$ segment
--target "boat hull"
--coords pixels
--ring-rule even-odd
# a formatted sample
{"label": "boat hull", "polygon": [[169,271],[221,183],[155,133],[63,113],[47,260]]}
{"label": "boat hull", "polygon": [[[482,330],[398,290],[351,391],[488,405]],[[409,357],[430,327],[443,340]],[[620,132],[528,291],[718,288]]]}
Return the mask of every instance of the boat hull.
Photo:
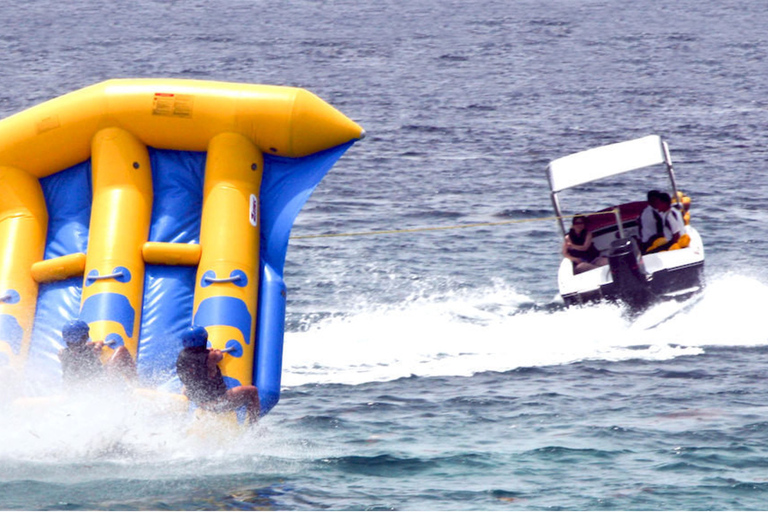
{"label": "boat hull", "polygon": [[564,258],[561,264],[558,277],[561,297],[567,306],[605,300],[624,303],[633,311],[640,311],[659,301],[670,300],[685,300],[702,289],[704,285],[704,252],[702,240],[697,230],[691,226],[685,226],[685,232],[690,238],[690,245],[686,248],[658,253],[641,255],[635,242],[629,239],[613,241],[613,246],[606,254],[610,264],[574,275],[572,263]]}
{"label": "boat hull", "polygon": [[704,260],[676,268],[662,269],[651,274],[646,283],[638,283],[634,286],[620,286],[614,282],[603,284],[586,291],[563,294],[562,298],[566,306],[580,305],[602,301],[618,302],[629,306],[632,311],[640,311],[655,303],[666,300],[674,300],[683,301],[698,293],[704,287]]}

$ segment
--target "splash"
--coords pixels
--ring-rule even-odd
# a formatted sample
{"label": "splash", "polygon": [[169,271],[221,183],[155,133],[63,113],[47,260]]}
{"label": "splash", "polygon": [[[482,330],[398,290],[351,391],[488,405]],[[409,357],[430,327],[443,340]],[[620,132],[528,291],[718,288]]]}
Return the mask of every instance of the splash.
{"label": "splash", "polygon": [[[714,278],[699,301],[683,305],[661,304],[632,323],[618,306],[607,304],[553,311],[530,308],[531,299],[507,286],[496,286],[480,292],[457,291],[430,295],[420,294],[396,306],[369,305],[354,313],[320,319],[306,331],[289,333],[286,343],[283,384],[288,387],[314,383],[362,384],[411,376],[466,376],[489,371],[502,372],[524,367],[555,366],[587,360],[663,360],[704,353],[707,346],[745,346],[766,344],[760,307],[768,298],[768,285],[748,276],[732,274]],[[199,474],[231,474],[235,472],[301,471],[306,462],[326,455],[330,448],[307,442],[312,438],[297,425],[287,428],[269,415],[256,428],[233,432],[218,424],[203,425],[196,433],[190,430],[190,414],[156,397],[148,397],[113,389],[94,389],[81,395],[17,399],[27,391],[12,375],[0,373],[0,460],[13,477],[70,483],[113,478],[193,478]],[[212,432],[212,436],[200,435],[199,430]]]}
{"label": "splash", "polygon": [[168,395],[148,390],[144,393],[113,386],[73,393],[41,397],[17,397],[7,390],[0,392],[0,430],[4,438],[0,446],[0,462],[6,474],[15,478],[71,484],[109,479],[199,478],[243,472],[268,471],[288,472],[301,471],[301,465],[320,448],[307,445],[305,433],[298,429],[275,428],[271,416],[266,416],[258,425],[247,427],[216,415],[199,418]]}
{"label": "splash", "polygon": [[283,385],[288,387],[314,383],[360,384],[368,382],[387,381],[410,376],[467,376],[486,371],[504,372],[518,368],[558,365],[593,359],[619,361],[634,359],[664,360],[682,356],[702,354],[706,345],[754,345],[767,343],[761,324],[761,307],[768,299],[768,286],[750,277],[730,274],[715,278],[697,300],[686,303],[663,303],[651,309],[638,319],[629,320],[620,307],[607,303],[551,312],[527,308],[530,299],[511,288],[494,288],[483,293],[460,292],[413,299],[397,306],[370,306],[363,312],[321,320],[306,331],[287,334],[285,347]]}
{"label": "splash", "polygon": [[659,337],[666,339],[671,343],[678,343],[693,347],[716,346],[758,346],[768,343],[768,333],[765,329],[763,319],[764,305],[768,299],[768,285],[755,278],[729,272],[710,281],[702,297],[690,308],[654,329]]}

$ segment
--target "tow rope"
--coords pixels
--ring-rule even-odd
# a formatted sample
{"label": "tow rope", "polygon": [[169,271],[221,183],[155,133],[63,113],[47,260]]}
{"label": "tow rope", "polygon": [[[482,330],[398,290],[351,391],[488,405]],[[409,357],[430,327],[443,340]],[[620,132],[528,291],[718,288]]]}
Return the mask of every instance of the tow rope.
{"label": "tow rope", "polygon": [[324,238],[338,237],[361,236],[424,232],[433,231],[463,229],[492,226],[497,226],[533,222],[551,221],[560,219],[571,218],[577,215],[567,215],[559,217],[555,216],[526,219],[516,219],[504,221],[441,226],[421,227],[391,230],[383,230],[360,232],[334,233],[311,235],[306,235],[292,236],[291,239],[301,239]]}

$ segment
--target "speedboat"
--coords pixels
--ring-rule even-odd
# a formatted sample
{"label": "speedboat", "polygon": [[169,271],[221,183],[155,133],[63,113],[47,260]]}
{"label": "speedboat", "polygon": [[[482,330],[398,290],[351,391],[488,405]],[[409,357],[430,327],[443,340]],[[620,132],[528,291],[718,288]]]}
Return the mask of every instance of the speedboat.
{"label": "speedboat", "polygon": [[[573,216],[562,212],[561,201],[564,191],[588,219],[594,245],[609,263],[576,274],[572,260],[564,257],[558,271],[559,292],[566,306],[604,300],[621,302],[637,313],[657,302],[670,299],[683,300],[695,295],[703,288],[704,249],[700,235],[690,222],[690,199],[678,189],[667,143],[655,134],[650,136],[594,148],[554,160],[546,167],[552,202],[562,236],[568,234],[564,220]],[[690,243],[684,248],[648,254],[643,254],[640,248],[639,217],[648,204],[645,200],[615,203],[618,198],[644,197],[649,189],[668,190],[673,200],[673,208],[678,208],[685,219],[683,234],[690,236]]]}

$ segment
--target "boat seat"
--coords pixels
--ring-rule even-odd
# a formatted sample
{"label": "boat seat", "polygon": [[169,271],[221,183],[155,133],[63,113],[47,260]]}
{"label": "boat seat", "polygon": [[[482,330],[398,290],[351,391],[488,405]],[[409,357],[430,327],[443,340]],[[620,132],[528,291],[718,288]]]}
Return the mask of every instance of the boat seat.
{"label": "boat seat", "polygon": [[[616,220],[613,210],[618,206],[611,206],[595,212],[600,215],[590,214],[590,229],[593,233],[603,228],[616,225]],[[625,225],[630,221],[636,221],[642,212],[648,205],[647,201],[637,201],[618,205],[621,218]]]}

